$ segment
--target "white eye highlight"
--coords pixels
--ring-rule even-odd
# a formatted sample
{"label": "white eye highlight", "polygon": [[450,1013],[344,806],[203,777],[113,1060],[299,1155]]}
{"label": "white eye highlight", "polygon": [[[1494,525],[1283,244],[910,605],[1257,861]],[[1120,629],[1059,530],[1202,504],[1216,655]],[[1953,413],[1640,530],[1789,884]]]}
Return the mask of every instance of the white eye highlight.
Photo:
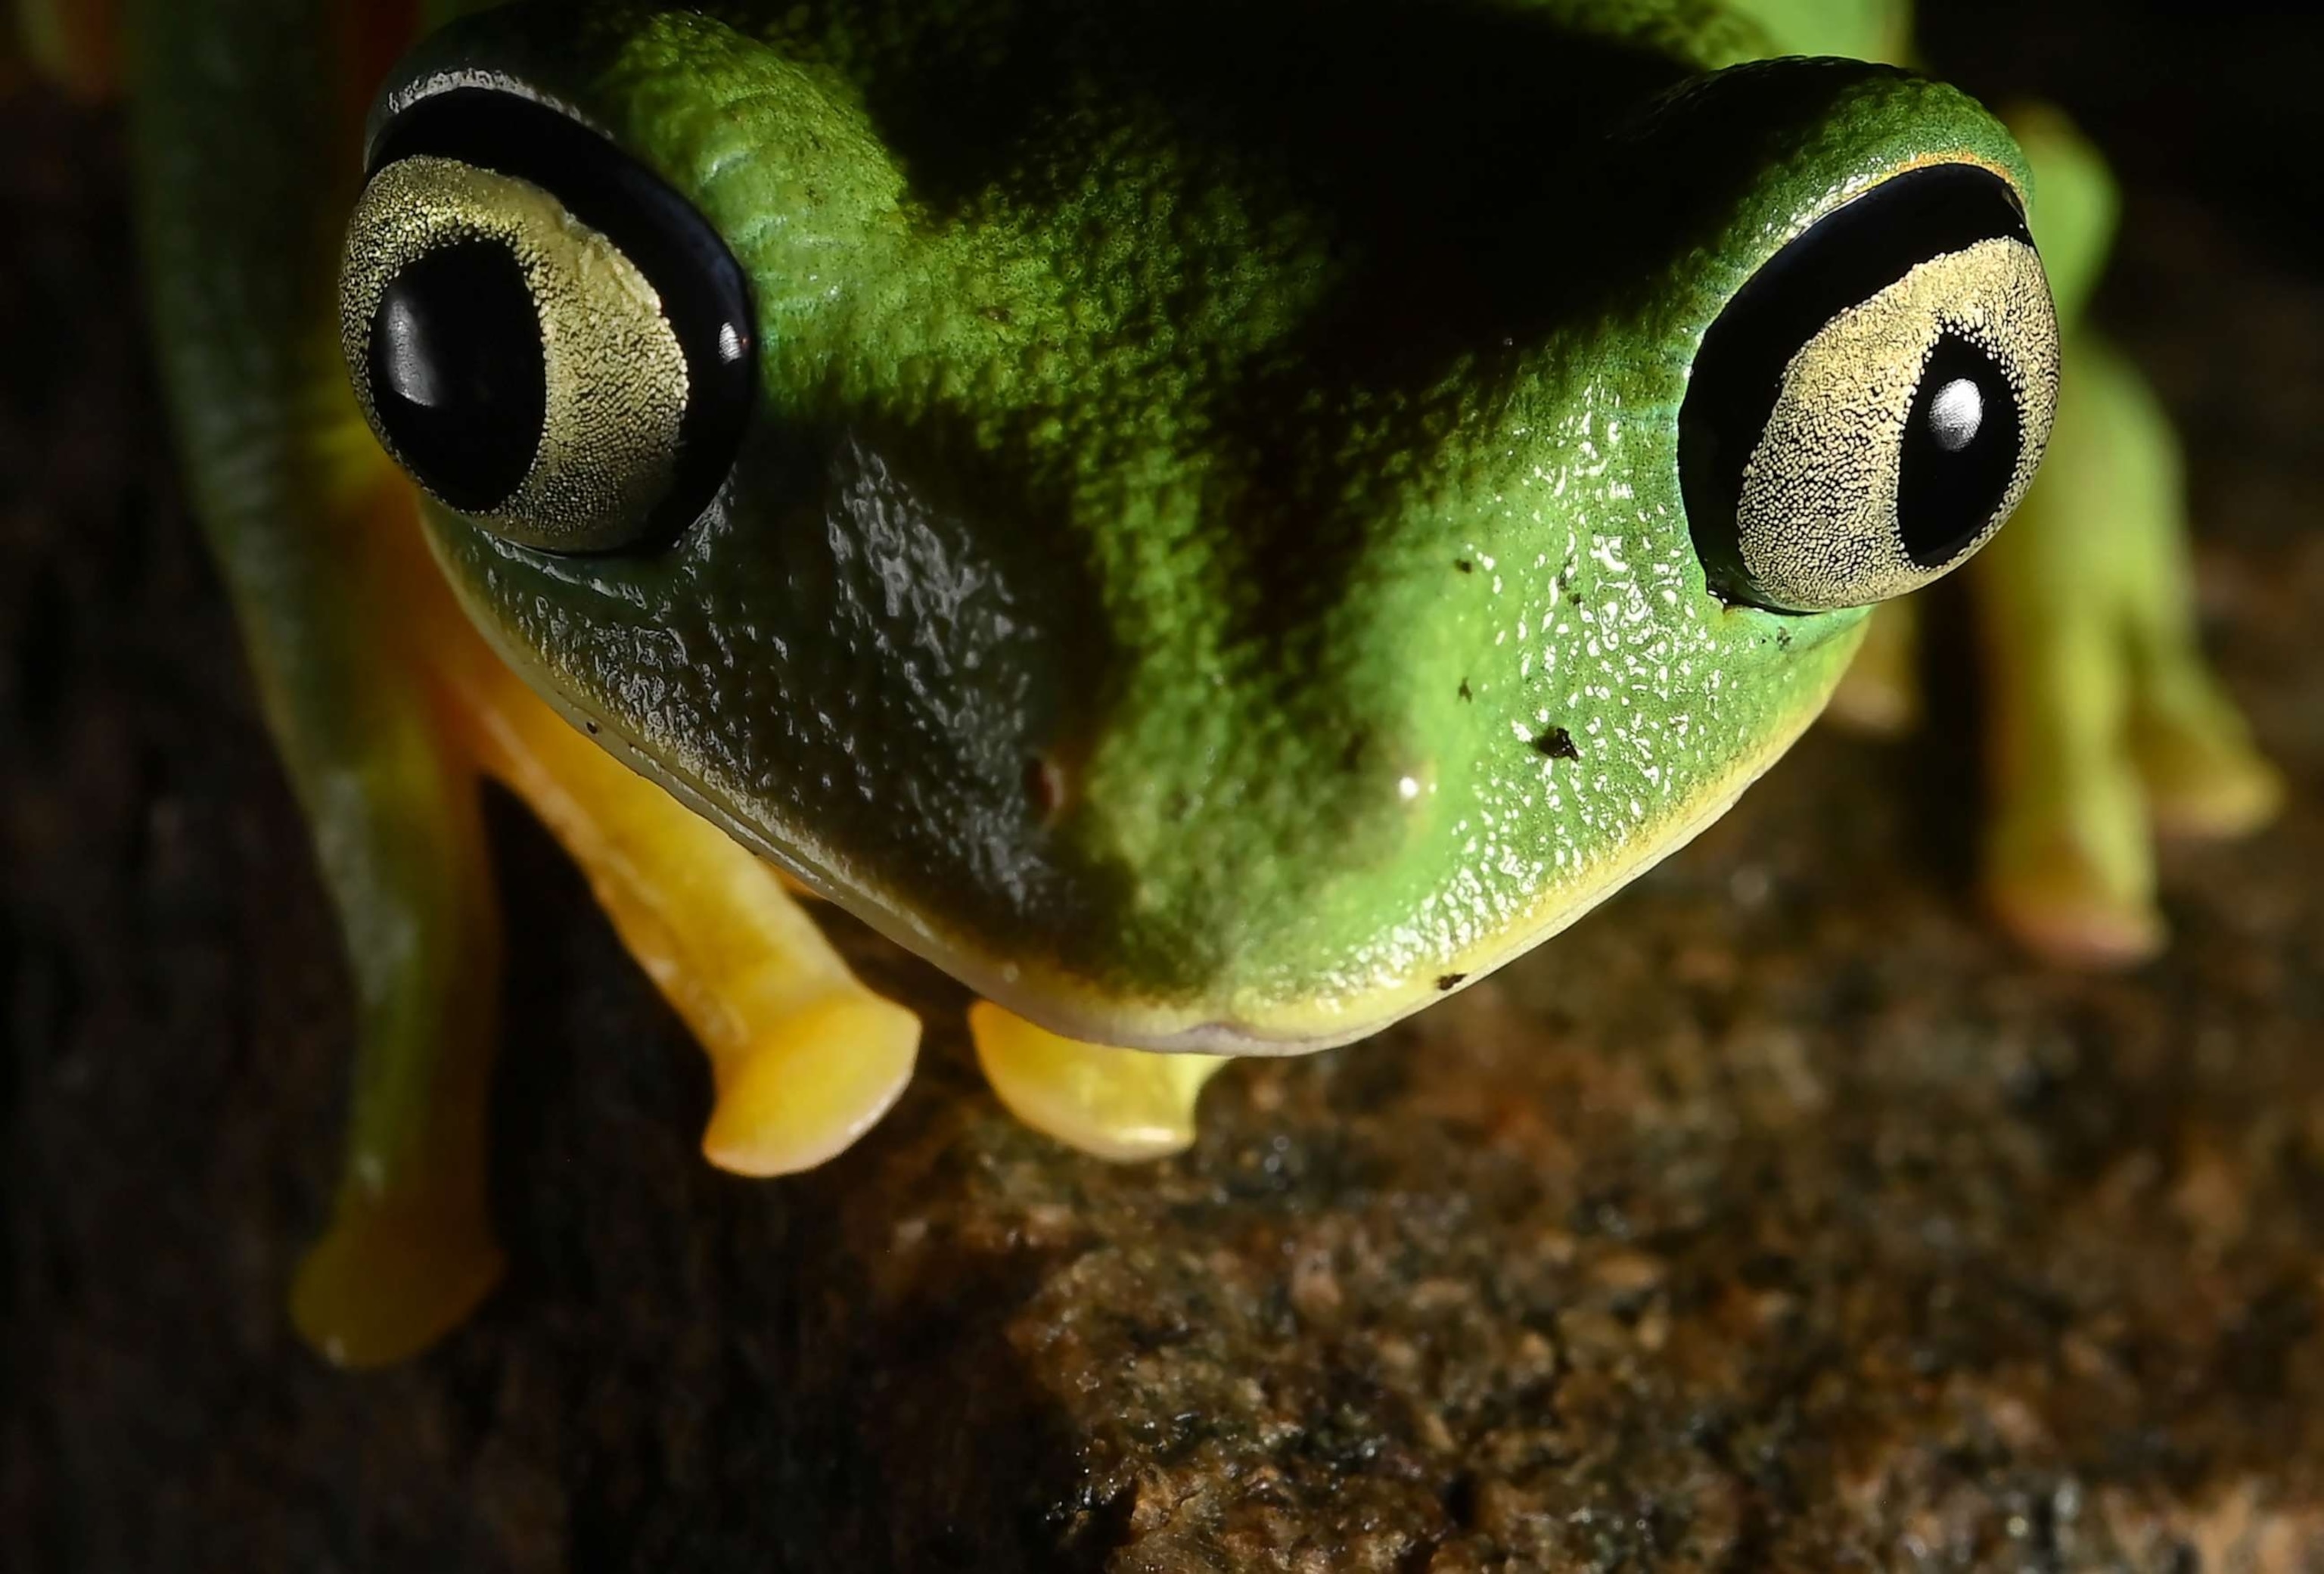
{"label": "white eye highlight", "polygon": [[1984,398],[1975,380],[1961,376],[1945,384],[1935,395],[1929,416],[1931,433],[1939,448],[1949,453],[1958,453],[1974,440],[1984,420]]}

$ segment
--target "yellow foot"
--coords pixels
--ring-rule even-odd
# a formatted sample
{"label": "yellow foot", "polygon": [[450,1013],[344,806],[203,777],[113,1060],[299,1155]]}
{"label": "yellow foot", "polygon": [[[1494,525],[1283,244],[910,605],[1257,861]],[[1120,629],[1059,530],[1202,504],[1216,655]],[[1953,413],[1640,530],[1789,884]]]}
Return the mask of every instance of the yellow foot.
{"label": "yellow foot", "polygon": [[309,1344],[335,1365],[359,1369],[383,1366],[412,1356],[464,1319],[500,1277],[503,1258],[491,1236],[480,1199],[456,1197],[434,1200],[407,1198],[390,1203],[344,1199],[329,1229],[302,1261],[291,1292],[290,1313],[297,1330]]}
{"label": "yellow foot", "polygon": [[[2212,687],[2189,671],[2167,702],[2149,692],[2138,745],[2109,755],[2095,747],[2075,751],[2073,727],[2059,727],[2041,746],[2044,768],[2014,774],[2015,792],[2001,804],[1987,845],[1987,889],[1996,915],[2006,929],[2038,953],[2070,967],[2128,967],[2153,958],[2168,943],[2167,929],[2153,901],[2149,838],[2157,835],[2218,840],[2248,834],[2267,823],[2281,807],[2285,791],[2280,773],[2253,748],[2237,714]],[[2020,756],[2036,755],[2036,747],[2020,746]]]}
{"label": "yellow foot", "polygon": [[977,1002],[969,1012],[970,1027],[985,1075],[1002,1104],[1028,1125],[1095,1156],[1120,1161],[1143,1160],[1184,1152],[1195,1141],[1195,1106],[1202,1089],[1230,1057],[1135,1051],[1084,1043],[1049,1032],[988,1002]]}
{"label": "yellow foot", "polygon": [[847,1148],[887,1111],[909,1080],[916,1059],[920,1023],[907,1009],[858,989],[837,992],[811,1005],[771,1011],[741,1049],[712,1052],[717,1098],[701,1145],[709,1162],[731,1172],[757,1178],[788,1173],[818,1165]]}
{"label": "yellow foot", "polygon": [[2256,829],[2281,806],[2282,780],[2254,747],[2245,723],[2203,660],[2197,635],[2174,444],[2153,396],[2120,356],[2088,333],[2069,342],[2073,378],[2062,400],[2044,469],[2016,518],[1971,569],[1992,686],[1994,816],[1985,851],[1985,884],[1994,912],[2013,933],[2043,956],[2074,966],[2126,966],[2161,950],[2168,936],[2156,900],[2153,839],[2159,834],[2229,837]]}
{"label": "yellow foot", "polygon": [[1994,916],[2005,930],[2043,958],[2062,966],[2099,969],[2135,966],[2156,956],[2167,944],[2168,931],[2152,898],[2144,845],[2145,825],[2134,818],[2126,829],[2111,837],[2087,838],[2061,817],[2014,815],[2005,810],[1987,844],[1987,896]]}
{"label": "yellow foot", "polygon": [[2226,839],[2250,834],[2270,822],[2282,807],[2286,790],[2282,773],[2256,752],[2231,704],[2206,686],[2158,710],[2138,753],[2138,764],[2155,829],[2164,835],[2203,839]]}
{"label": "yellow foot", "polygon": [[717,1100],[703,1139],[704,1154],[721,1168],[756,1178],[792,1172],[825,1162],[860,1138],[899,1097],[913,1070],[920,1032],[918,1016],[862,987],[772,867],[571,728],[497,662],[482,653],[451,674],[455,692],[486,765],[527,800],[580,865],[629,950],[689,1025],[711,1060]]}

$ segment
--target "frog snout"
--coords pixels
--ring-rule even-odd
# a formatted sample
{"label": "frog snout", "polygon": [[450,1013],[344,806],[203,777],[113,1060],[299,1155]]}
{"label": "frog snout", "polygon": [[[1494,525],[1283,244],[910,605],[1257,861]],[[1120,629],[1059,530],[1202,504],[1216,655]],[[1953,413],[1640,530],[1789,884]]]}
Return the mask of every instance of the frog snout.
{"label": "frog snout", "polygon": [[1405,906],[1396,894],[1421,848],[1436,841],[1442,797],[1436,762],[1415,749],[1397,747],[1385,729],[1354,729],[1327,746],[1314,738],[1226,734],[1174,744],[1167,729],[1146,728],[1099,738],[1084,751],[1062,746],[1040,752],[1025,767],[1026,811],[1045,828],[1060,887],[1049,912],[1055,950],[1069,970],[1103,987],[1176,996],[1232,1016],[1235,996],[1262,972],[1295,987],[1301,975],[1336,976]]}

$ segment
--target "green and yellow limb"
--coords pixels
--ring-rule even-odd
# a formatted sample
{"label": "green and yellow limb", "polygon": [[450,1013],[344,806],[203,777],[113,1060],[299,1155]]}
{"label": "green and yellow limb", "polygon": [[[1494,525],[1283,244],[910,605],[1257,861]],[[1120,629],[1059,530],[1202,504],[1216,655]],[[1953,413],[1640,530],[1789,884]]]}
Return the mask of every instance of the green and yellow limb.
{"label": "green and yellow limb", "polygon": [[2164,412],[2135,369],[2082,319],[2115,229],[2115,190],[2099,157],[2056,112],[2036,107],[2011,117],[2036,171],[2034,224],[2066,329],[2061,397],[2044,467],[2015,520],[1970,567],[1990,681],[1992,809],[1984,856],[1985,888],[2001,921],[2034,949],[2062,961],[2114,966],[2151,956],[2166,936],[2155,902],[2153,837],[2158,831],[2222,837],[2245,833],[2269,819],[2282,800],[2281,779],[2254,748],[2243,720],[2206,667],[2198,640],[2178,446]]}
{"label": "green and yellow limb", "polygon": [[[485,1211],[485,1112],[498,955],[475,809],[479,772],[505,782],[541,818],[581,868],[624,943],[709,1055],[716,1094],[702,1148],[719,1167],[752,1177],[787,1173],[825,1162],[870,1129],[909,1081],[919,1038],[918,1018],[861,986],[771,868],[572,729],[489,651],[461,616],[422,546],[408,489],[377,460],[381,501],[367,542],[372,608],[393,607],[395,628],[370,630],[374,681],[423,701],[430,729],[416,747],[462,815],[459,837],[429,840],[441,828],[364,782],[347,794],[352,809],[392,810],[405,865],[460,875],[478,905],[459,922],[333,862],[329,820],[310,810],[356,970],[405,1020],[398,1032],[364,1022],[346,1174],[333,1224],[303,1268],[293,1298],[294,1320],[312,1344],[346,1365],[374,1365],[410,1354],[457,1322],[498,1273]],[[398,937],[446,949],[459,970],[447,985],[392,943]],[[278,729],[288,753],[304,741],[296,726]],[[348,441],[370,441],[349,411]]]}
{"label": "green and yellow limb", "polygon": [[2242,719],[2204,665],[2193,622],[2176,449],[2167,422],[2135,371],[2092,334],[2077,335],[2046,468],[2015,522],[1977,563],[1981,636],[1991,676],[1993,810],[1985,848],[1985,884],[1997,913],[2011,931],[2043,954],[2095,966],[2138,961],[2160,948],[2166,934],[2154,898],[2153,835],[2157,831],[2221,837],[2243,834],[2269,819],[2282,800],[2280,778],[2253,748]]}
{"label": "green and yellow limb", "polygon": [[333,219],[350,162],[327,132],[356,124],[340,88],[341,12],[319,0],[246,0],[212,5],[150,0],[129,12],[124,65],[132,105],[139,208],[160,359],[191,499],[235,604],[264,711],[309,822],[346,939],[356,1003],[358,1052],[346,1161],[332,1227],[300,1273],[293,1317],[323,1351],[352,1364],[394,1358],[461,1318],[498,1274],[501,1258],[484,1222],[484,1113],[497,989],[497,934],[472,772],[445,744],[430,696],[379,653],[394,648],[395,610],[369,595],[383,489],[347,431],[347,403],[328,329],[337,249]]}

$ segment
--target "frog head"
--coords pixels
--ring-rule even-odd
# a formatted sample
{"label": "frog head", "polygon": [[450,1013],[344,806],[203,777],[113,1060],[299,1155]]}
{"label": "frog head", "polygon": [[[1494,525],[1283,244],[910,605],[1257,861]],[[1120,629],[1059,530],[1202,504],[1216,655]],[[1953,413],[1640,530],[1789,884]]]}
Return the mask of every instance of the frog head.
{"label": "frog head", "polygon": [[1368,1033],[1557,932],[1720,813],[1821,708],[1873,605],[1956,568],[2005,520],[2038,464],[2056,394],[2057,329],[2024,218],[2024,167],[1999,124],[1952,89],[1853,61],[1746,63],[1748,34],[1632,6],[1027,4],[900,12],[788,5],[516,6],[438,33],[381,97],[343,274],[344,347],[374,431],[423,491],[432,545],[471,616],[518,671],[608,747],[783,868],[1010,1008],[1066,1035],[1120,1044],[1255,1053],[1312,1048]]}

